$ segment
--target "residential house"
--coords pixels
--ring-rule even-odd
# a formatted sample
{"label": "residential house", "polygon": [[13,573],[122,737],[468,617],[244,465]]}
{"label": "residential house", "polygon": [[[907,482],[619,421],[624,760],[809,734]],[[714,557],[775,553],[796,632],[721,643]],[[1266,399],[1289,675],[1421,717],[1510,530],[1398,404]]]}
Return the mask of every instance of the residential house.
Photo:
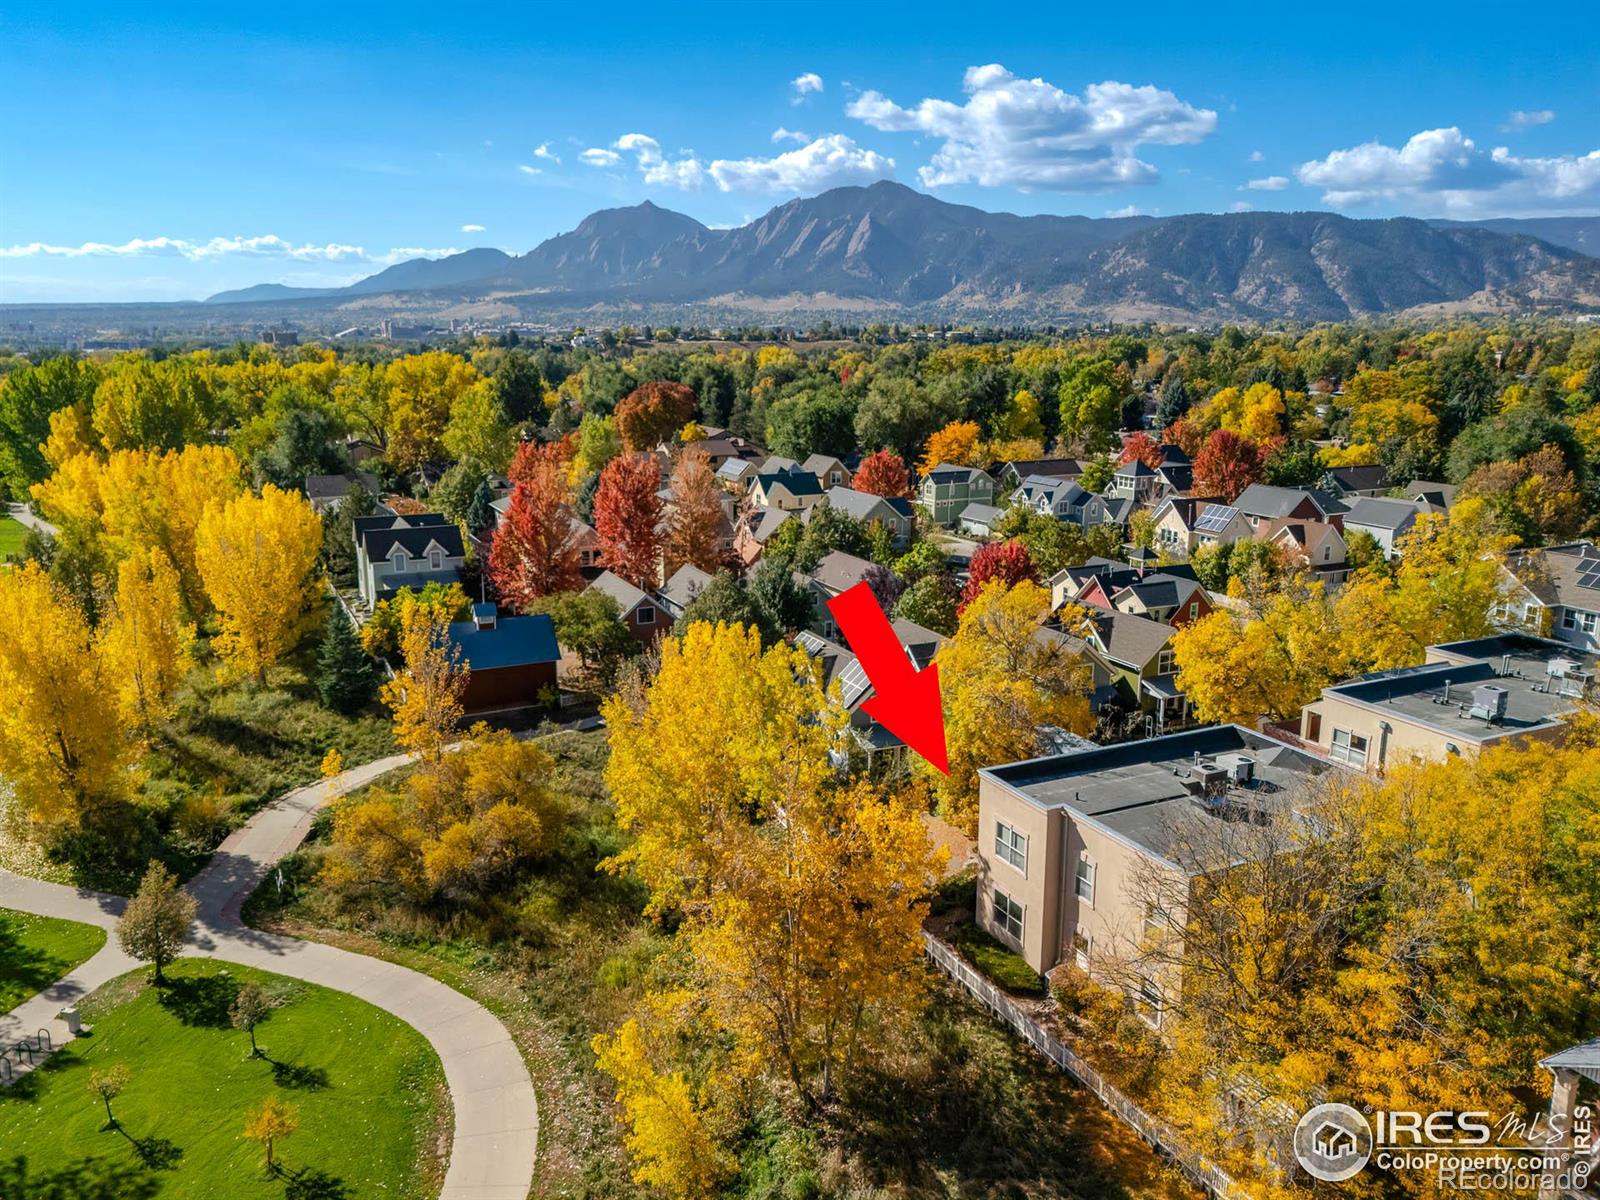
{"label": "residential house", "polygon": [[1409,499],[1431,505],[1440,510],[1446,510],[1453,504],[1457,489],[1456,485],[1439,482],[1420,480],[1412,480],[1403,490],[1404,496]]}
{"label": "residential house", "polygon": [[[823,683],[828,687],[838,684],[840,701],[849,715],[850,732],[865,760],[866,769],[870,773],[903,759],[907,750],[904,743],[868,715],[863,706],[876,692],[854,652],[831,637],[805,631],[796,636],[794,644],[816,659],[822,671]],[[896,638],[915,669],[920,670],[927,666],[947,639],[943,635],[898,617],[890,622]]]}
{"label": "residential house", "polygon": [[822,454],[812,454],[800,465],[802,469],[814,475],[825,490],[837,487],[848,487],[852,474],[840,459]]}
{"label": "residential house", "polygon": [[691,602],[708,587],[713,578],[711,574],[691,564],[684,564],[657,590],[656,596],[669,619],[674,621],[682,615]]}
{"label": "residential house", "polygon": [[1378,544],[1387,559],[1399,558],[1398,542],[1410,531],[1420,513],[1436,510],[1430,505],[1421,501],[1363,497],[1353,500],[1343,518],[1343,527],[1347,536],[1357,532],[1369,534]]}
{"label": "residential house", "polygon": [[1046,476],[1029,476],[1010,496],[1011,505],[1024,505],[1043,515],[1085,528],[1108,523],[1106,500],[1099,496],[1086,491],[1077,482]]}
{"label": "residential house", "polygon": [[621,621],[642,645],[648,648],[666,630],[670,623],[659,602],[649,594],[606,569],[590,583],[584,592],[596,591],[609,596],[616,602]]}
{"label": "residential house", "polygon": [[[1222,844],[1226,832],[1218,822],[1289,822],[1320,790],[1319,781],[1337,768],[1324,759],[1240,726],[1219,726],[988,768],[979,771],[978,883],[975,915],[977,923],[1042,973],[1070,961],[1101,982],[1114,985],[1127,975],[1105,969],[1134,960],[1140,943],[1149,936],[1179,936],[1182,924],[1181,908],[1156,911],[1150,901],[1156,882],[1164,899],[1183,895],[1202,876],[1200,849]],[[1129,989],[1136,1013],[1156,1027],[1180,987],[1176,975],[1135,978]]]}
{"label": "residential house", "polygon": [[716,470],[717,482],[727,490],[740,494],[747,492],[760,472],[758,465],[749,460],[741,458],[731,458],[724,461]]}
{"label": "residential house", "polygon": [[754,466],[765,457],[764,451],[741,438],[730,436],[709,436],[679,444],[662,443],[657,449],[670,453],[686,453],[697,451],[705,455],[713,472],[718,472],[730,461],[747,462]]}
{"label": "residential house", "polygon": [[895,546],[903,549],[909,542],[915,525],[911,503],[903,498],[888,498],[835,485],[829,489],[824,498],[824,504],[869,524],[877,521],[888,531]]}
{"label": "residential house", "polygon": [[[1052,594],[1052,607],[1054,611],[1069,602],[1094,603],[1106,608],[1110,607],[1109,599],[1112,592],[1141,578],[1144,573],[1126,563],[1093,555],[1080,565],[1064,568],[1054,574],[1047,582]],[[1092,593],[1098,599],[1086,599],[1097,582],[1101,584],[1099,590]]]}
{"label": "residential house", "polygon": [[409,515],[384,514],[355,519],[354,534],[357,550],[357,578],[360,597],[370,607],[406,586],[418,591],[429,582],[459,583],[466,552],[460,528],[442,513],[426,512]]}
{"label": "residential house", "polygon": [[500,617],[494,603],[473,604],[471,620],[450,624],[448,634],[451,645],[460,651],[463,664],[471,668],[461,703],[468,714],[493,710],[553,704],[557,695],[557,665],[561,655],[551,617],[543,614]]}
{"label": "residential house", "polygon": [[1319,482],[1320,489],[1337,499],[1348,500],[1358,497],[1375,497],[1385,495],[1390,487],[1385,468],[1380,465],[1368,465],[1331,468],[1324,472]]}
{"label": "residential house", "polygon": [[1158,472],[1140,459],[1136,458],[1117,467],[1106,493],[1107,497],[1122,500],[1132,500],[1137,508],[1151,504],[1163,491],[1163,481]]}
{"label": "residential house", "polygon": [[1014,492],[1029,476],[1042,476],[1076,481],[1083,474],[1084,464],[1079,460],[1064,458],[1048,458],[1029,460],[1010,460],[997,465],[990,472],[995,481],[997,494]]}
{"label": "residential house", "polygon": [[753,503],[761,506],[796,511],[807,508],[821,500],[824,492],[816,476],[808,472],[796,468],[775,472],[758,474],[750,485],[749,493]]}
{"label": "residential house", "polygon": [[1126,612],[1094,610],[1085,635],[1090,646],[1109,667],[1111,684],[1119,691],[1119,708],[1144,715],[1146,731],[1155,735],[1186,725],[1191,719],[1190,704],[1176,684],[1177,667],[1170,642],[1176,629],[1167,623]]}
{"label": "residential house", "polygon": [[796,511],[777,508],[754,508],[738,523],[734,536],[733,555],[746,568],[754,565],[762,554],[768,541],[785,522],[800,517]]}
{"label": "residential house", "polygon": [[827,601],[861,582],[874,564],[868,560],[837,550],[824,555],[814,570],[798,577],[816,594],[816,620],[824,636],[837,637],[837,626],[826,606]]}
{"label": "residential house", "polygon": [[1312,576],[1330,585],[1342,584],[1348,572],[1345,539],[1337,527],[1329,522],[1290,520],[1271,521],[1257,530],[1256,537],[1278,547],[1290,565],[1310,572]]}
{"label": "residential house", "polygon": [[975,468],[943,463],[931,469],[922,479],[916,499],[929,513],[935,523],[947,526],[954,524],[970,503],[992,504],[995,497],[993,480],[988,474]]}
{"label": "residential house", "polygon": [[1157,496],[1162,497],[1176,495],[1185,495],[1193,489],[1193,468],[1189,463],[1164,463],[1155,469],[1159,485]]}
{"label": "residential house", "polygon": [[976,537],[987,538],[995,536],[996,526],[1004,516],[1007,510],[990,504],[972,503],[961,513],[958,523],[959,531]]}
{"label": "residential house", "polygon": [[[1172,557],[1187,557],[1197,546],[1196,525],[1202,512],[1208,507],[1221,502],[1215,497],[1197,497],[1181,495],[1169,495],[1153,509],[1155,547]],[[1246,528],[1241,517],[1240,528]]]}
{"label": "residential house", "polygon": [[1596,658],[1560,641],[1514,633],[1429,647],[1424,665],[1379,672],[1325,688],[1319,699],[1302,710],[1299,736],[1331,759],[1373,773],[1383,773],[1391,764],[1477,753],[1488,746],[1532,740],[1562,741],[1569,716],[1592,695]]}
{"label": "residential house", "polygon": [[[572,513],[570,517],[571,541],[578,554],[580,572],[586,580],[592,580],[602,570],[601,561],[602,549],[597,529]],[[480,555],[485,556],[490,552],[492,545],[492,529],[498,529],[503,523],[512,501],[508,495],[492,501],[490,508],[493,514],[491,535],[473,536]]]}
{"label": "residential house", "polygon": [[1232,505],[1247,519],[1252,533],[1269,522],[1290,519],[1325,521],[1331,516],[1344,511],[1344,507],[1325,495],[1321,496],[1309,489],[1280,487],[1262,484],[1251,484]]}
{"label": "residential house", "polygon": [[794,459],[778,455],[769,455],[760,462],[759,473],[764,474],[774,474],[784,472],[792,472],[800,469],[799,463]]}
{"label": "residential house", "polygon": [[1109,597],[1108,608],[1180,628],[1209,614],[1214,607],[1206,590],[1195,578],[1156,571],[1113,591]]}
{"label": "residential house", "polygon": [[1540,634],[1567,643],[1584,653],[1600,652],[1600,551],[1591,542],[1578,542],[1525,551],[1515,554],[1502,569],[1502,599],[1495,612],[1497,622],[1507,628]]}
{"label": "residential house", "polygon": [[377,497],[380,485],[378,477],[370,473],[350,471],[332,475],[312,474],[306,477],[304,491],[308,501],[316,512],[323,515],[332,512],[354,486],[359,484],[369,496]]}

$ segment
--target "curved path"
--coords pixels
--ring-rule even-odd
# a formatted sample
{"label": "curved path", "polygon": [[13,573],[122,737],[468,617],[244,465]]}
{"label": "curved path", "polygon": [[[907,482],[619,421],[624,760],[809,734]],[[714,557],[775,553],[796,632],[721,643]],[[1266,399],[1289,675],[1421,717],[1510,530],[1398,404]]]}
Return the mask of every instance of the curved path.
{"label": "curved path", "polygon": [[[187,952],[268,970],[352,994],[400,1018],[426,1036],[442,1063],[454,1112],[454,1137],[440,1200],[525,1200],[532,1182],[538,1137],[536,1097],[520,1052],[502,1022],[476,1002],[428,976],[388,962],[328,946],[250,929],[239,920],[240,906],[276,862],[299,846],[309,831],[316,810],[332,798],[359,788],[410,760],[398,754],[351,769],[332,779],[289,792],[228,837],[205,867],[186,887],[198,900],[198,914]],[[0,1021],[16,1020],[21,1033],[49,1024],[60,1008],[139,964],[118,948],[113,929],[126,903],[124,898],[30,879],[0,870],[0,906],[97,925],[109,931],[106,946],[58,983]]]}

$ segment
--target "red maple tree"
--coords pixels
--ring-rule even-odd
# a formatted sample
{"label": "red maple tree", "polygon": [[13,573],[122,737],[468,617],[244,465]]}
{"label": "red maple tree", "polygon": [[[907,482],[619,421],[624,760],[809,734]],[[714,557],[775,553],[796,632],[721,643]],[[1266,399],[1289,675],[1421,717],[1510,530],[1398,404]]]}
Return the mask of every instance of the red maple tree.
{"label": "red maple tree", "polygon": [[643,454],[623,454],[612,460],[601,473],[593,507],[595,525],[601,544],[601,562],[606,568],[639,587],[657,583],[663,540],[661,498],[657,495],[660,485],[660,468],[654,456]]}
{"label": "red maple tree", "polygon": [[666,572],[668,577],[686,562],[712,574],[724,566],[723,541],[728,522],[722,502],[722,493],[710,468],[708,456],[701,450],[690,450],[681,457],[673,472],[670,482],[670,509],[665,547]]}
{"label": "red maple tree", "polygon": [[986,584],[995,579],[1001,579],[1008,587],[1025,580],[1037,581],[1037,571],[1027,547],[1019,541],[1014,539],[1003,542],[985,544],[973,555],[970,564],[968,581],[964,589],[957,609],[958,613],[980,594]]}
{"label": "red maple tree", "polygon": [[1230,504],[1250,485],[1261,480],[1264,461],[1262,449],[1250,440],[1228,430],[1217,430],[1211,434],[1192,462],[1196,494],[1220,496]]}
{"label": "red maple tree", "polygon": [[522,610],[540,597],[582,587],[578,551],[573,541],[574,523],[570,503],[564,447],[560,442],[542,446],[529,442],[519,448],[508,475],[515,481],[508,508],[494,535],[488,562],[489,575],[503,603]]}
{"label": "red maple tree", "polygon": [[864,458],[853,477],[851,486],[855,490],[889,498],[908,497],[911,493],[908,470],[900,455],[889,449],[881,449]]}
{"label": "red maple tree", "polygon": [[628,451],[650,451],[662,442],[671,439],[693,416],[697,408],[696,394],[687,385],[670,381],[653,381],[640,385],[618,403],[614,416],[624,449]]}
{"label": "red maple tree", "polygon": [[1137,459],[1153,470],[1158,469],[1164,460],[1163,446],[1150,437],[1148,433],[1141,431],[1124,441],[1122,452],[1117,461],[1118,465],[1125,465]]}

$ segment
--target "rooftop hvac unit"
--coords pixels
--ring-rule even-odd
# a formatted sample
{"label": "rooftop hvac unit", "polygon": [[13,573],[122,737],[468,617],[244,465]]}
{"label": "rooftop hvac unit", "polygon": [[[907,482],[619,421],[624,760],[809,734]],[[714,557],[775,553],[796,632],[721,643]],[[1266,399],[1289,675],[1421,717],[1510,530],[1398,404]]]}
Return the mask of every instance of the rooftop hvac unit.
{"label": "rooftop hvac unit", "polygon": [[1481,685],[1473,689],[1473,701],[1469,713],[1469,717],[1481,719],[1491,724],[1503,723],[1506,714],[1509,691],[1505,688],[1493,685]]}
{"label": "rooftop hvac unit", "polygon": [[1253,780],[1255,763],[1254,759],[1249,755],[1241,753],[1218,755],[1216,762],[1218,766],[1225,771],[1229,780],[1236,785],[1243,785]]}
{"label": "rooftop hvac unit", "polygon": [[1225,788],[1228,777],[1228,771],[1215,760],[1201,758],[1197,758],[1191,769],[1191,787],[1200,792],[1210,792]]}
{"label": "rooftop hvac unit", "polygon": [[1570,673],[1578,669],[1579,664],[1571,659],[1558,657],[1550,660],[1547,665],[1547,675],[1553,678],[1564,678]]}

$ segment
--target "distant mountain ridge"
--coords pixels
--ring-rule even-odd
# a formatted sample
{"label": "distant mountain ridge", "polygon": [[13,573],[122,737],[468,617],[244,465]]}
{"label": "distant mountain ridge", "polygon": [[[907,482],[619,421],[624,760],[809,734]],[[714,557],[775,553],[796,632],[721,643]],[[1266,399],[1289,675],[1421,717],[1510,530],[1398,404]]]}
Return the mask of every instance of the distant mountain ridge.
{"label": "distant mountain ridge", "polygon": [[[523,310],[588,304],[823,303],[910,310],[993,311],[1122,319],[1333,320],[1431,307],[1600,309],[1600,262],[1563,243],[1596,244],[1600,218],[1464,223],[1403,218],[1360,220],[1321,212],[1204,214],[1164,217],[1019,216],[952,204],[893,182],[881,182],[788,201],[744,226],[716,230],[652,203],[601,211],[519,257],[481,248],[435,260],[406,261],[342,289],[297,289],[267,284],[212,296],[206,303],[334,302],[385,295],[459,300],[490,297]],[[1520,231],[1524,223],[1547,235],[1542,239]]]}

